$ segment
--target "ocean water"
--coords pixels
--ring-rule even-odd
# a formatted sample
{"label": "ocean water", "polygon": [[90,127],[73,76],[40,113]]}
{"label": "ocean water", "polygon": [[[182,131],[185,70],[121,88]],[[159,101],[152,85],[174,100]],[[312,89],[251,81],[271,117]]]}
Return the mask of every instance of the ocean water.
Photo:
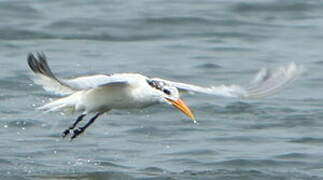
{"label": "ocean water", "polygon": [[[0,6],[0,179],[6,180],[53,179],[67,180],[76,179],[157,179],[282,180],[323,179],[323,45],[323,2],[318,0],[219,0],[129,1],[101,0],[85,1],[1,0]],[[292,62],[303,65],[306,70],[295,82],[277,94],[264,99],[248,100],[220,98],[198,94],[185,94],[181,96],[195,113],[199,124],[194,124],[180,113],[167,105],[158,105],[141,110],[113,111],[101,117],[81,136],[73,141],[60,138],[61,133],[76,119],[77,115],[38,112],[35,108],[55,97],[31,82],[26,59],[28,53],[37,51],[45,53],[54,72],[60,77],[72,77],[85,74],[127,72],[139,72],[149,76],[153,76],[201,85],[246,84],[260,68],[280,66]]]}

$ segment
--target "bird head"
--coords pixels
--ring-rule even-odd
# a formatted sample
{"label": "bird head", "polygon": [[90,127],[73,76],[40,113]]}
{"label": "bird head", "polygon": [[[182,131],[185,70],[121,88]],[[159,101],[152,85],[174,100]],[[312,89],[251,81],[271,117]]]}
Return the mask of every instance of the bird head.
{"label": "bird head", "polygon": [[182,112],[191,119],[196,123],[194,115],[192,112],[184,102],[180,98],[180,96],[177,88],[173,86],[171,86],[163,81],[157,80],[151,79],[153,80],[147,80],[147,83],[153,88],[157,91],[160,97],[160,101],[161,101],[174,106],[176,108]]}

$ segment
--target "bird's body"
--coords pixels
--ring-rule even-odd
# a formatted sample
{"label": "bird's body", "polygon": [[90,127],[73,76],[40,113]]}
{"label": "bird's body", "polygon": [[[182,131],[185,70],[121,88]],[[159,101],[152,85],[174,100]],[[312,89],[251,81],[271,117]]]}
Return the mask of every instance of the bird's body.
{"label": "bird's body", "polygon": [[[121,83],[111,84],[108,86],[101,85],[100,87],[87,89],[77,91],[65,97],[41,107],[41,109],[54,110],[62,110],[62,111],[66,110],[70,111],[91,113],[96,112],[105,112],[111,109],[120,109],[139,108],[143,108],[155,104],[159,103],[159,99],[154,97],[154,92],[149,86],[146,81],[148,78],[142,75],[133,73],[122,73],[124,74],[101,75],[102,76],[106,76],[106,79],[123,79],[126,83]],[[57,105],[61,104],[62,106]]]}
{"label": "bird's body", "polygon": [[[64,96],[41,107],[38,109],[49,111],[65,111],[80,112],[81,114],[72,126],[65,130],[63,135],[64,137],[72,132],[72,139],[76,137],[84,131],[88,126],[92,124],[97,117],[104,113],[114,109],[144,108],[159,103],[166,103],[172,105],[196,122],[193,114],[191,111],[180,98],[180,92],[184,91],[202,93],[212,95],[236,98],[256,98],[268,96],[276,92],[295,79],[302,69],[293,63],[289,65],[272,70],[264,69],[257,74],[254,80],[249,86],[245,87],[235,85],[225,86],[227,85],[204,87],[156,78],[152,78],[136,73],[120,73],[107,75],[103,74],[83,76],[72,79],[59,79],[53,74],[48,65],[44,54],[38,54],[36,58],[33,54],[29,54],[27,59],[30,67],[37,77],[33,79],[37,84],[43,85],[44,89],[58,95]],[[85,126],[75,129],[76,126],[87,114],[96,113],[88,122]]]}
{"label": "bird's body", "polygon": [[125,84],[117,84],[109,86],[103,86],[95,89],[83,90],[81,95],[80,105],[85,108],[80,110],[82,111],[95,112],[106,109],[117,109],[138,108],[142,108],[157,103],[157,99],[153,99],[153,94],[147,84],[145,79],[147,78],[139,74],[118,74],[113,76],[118,76],[118,78],[124,79],[128,82]]}

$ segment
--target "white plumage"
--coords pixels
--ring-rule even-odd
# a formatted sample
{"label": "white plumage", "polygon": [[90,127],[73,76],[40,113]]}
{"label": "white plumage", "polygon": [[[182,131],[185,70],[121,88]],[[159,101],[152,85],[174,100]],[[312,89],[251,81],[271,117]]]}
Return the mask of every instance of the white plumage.
{"label": "white plumage", "polygon": [[[271,70],[267,69],[262,69],[255,77],[249,86],[229,85],[225,85],[205,87],[178,82],[171,81],[158,78],[151,78],[135,73],[123,73],[107,75],[102,74],[87,76],[83,76],[72,79],[59,79],[53,74],[48,65],[44,54],[37,54],[37,57],[32,54],[28,54],[28,64],[36,76],[33,78],[34,82],[42,86],[46,90],[65,97],[60,98],[48,103],[38,109],[49,111],[66,111],[81,112],[81,114],[73,125],[65,131],[63,136],[67,135],[73,130],[72,140],[80,134],[100,115],[112,109],[142,108],[159,103],[167,103],[174,106],[195,121],[193,114],[183,101],[179,99],[179,92],[186,91],[196,93],[201,93],[218,96],[234,98],[258,98],[267,96],[275,93],[294,80],[302,72],[302,68],[298,66],[294,63]],[[88,113],[97,113],[85,126],[75,129],[75,127]]]}

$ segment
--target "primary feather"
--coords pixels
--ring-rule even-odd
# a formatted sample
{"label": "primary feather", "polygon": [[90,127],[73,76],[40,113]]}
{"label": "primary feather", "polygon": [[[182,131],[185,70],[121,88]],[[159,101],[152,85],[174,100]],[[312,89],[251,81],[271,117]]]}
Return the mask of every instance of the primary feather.
{"label": "primary feather", "polygon": [[28,64],[31,69],[35,74],[35,75],[32,80],[37,84],[41,85],[46,91],[53,92],[54,94],[61,95],[65,95],[74,93],[76,90],[66,84],[62,81],[56,78],[56,77],[52,72],[49,67],[47,63],[46,57],[44,54],[38,53],[36,58],[33,54],[29,53],[27,57]]}
{"label": "primary feather", "polygon": [[121,74],[110,75],[100,74],[95,75],[83,76],[71,79],[58,79],[52,72],[48,65],[46,56],[42,53],[38,53],[36,58],[33,54],[29,54],[27,58],[29,66],[36,75],[33,79],[34,82],[42,86],[46,90],[55,94],[60,95],[69,95],[81,90],[85,90],[111,84],[122,84],[127,83]]}
{"label": "primary feather", "polygon": [[[157,78],[149,78],[140,74],[130,73],[123,73],[107,75],[102,74],[83,76],[72,79],[58,79],[53,73],[49,67],[45,55],[38,52],[37,57],[32,54],[28,54],[28,64],[36,76],[33,80],[38,84],[40,84],[46,90],[59,95],[68,95],[67,97],[56,100],[45,105],[39,108],[44,110],[55,111],[67,109],[73,111],[86,109],[82,104],[82,100],[84,101],[81,97],[86,96],[90,97],[90,92],[103,93],[102,96],[103,97],[107,95],[111,97],[104,99],[103,100],[111,102],[116,101],[121,104],[123,103],[125,107],[136,107],[136,104],[129,104],[129,102],[141,102],[145,106],[152,103],[145,96],[140,93],[135,94],[138,99],[131,99],[132,94],[127,97],[122,94],[120,96],[124,97],[124,102],[114,98],[115,96],[119,96],[118,91],[114,91],[113,87],[135,84],[144,88],[149,85],[145,82],[148,80],[154,80],[168,84],[170,86],[176,87],[180,91],[184,91],[208,94],[211,95],[235,98],[262,98],[273,94],[277,92],[297,78],[302,71],[302,67],[292,63],[286,66],[282,66],[275,69],[269,69],[265,68],[259,71],[248,86],[232,85],[224,85],[205,87]],[[100,101],[103,99],[102,98],[93,99],[93,102]],[[112,104],[116,107],[124,108],[119,104]],[[100,90],[104,88],[104,92]],[[144,92],[146,90],[140,89]]]}
{"label": "primary feather", "polygon": [[[56,77],[49,67],[47,62],[46,57],[43,53],[38,53],[37,55],[29,54],[27,58],[29,66],[36,76],[33,79],[36,83],[41,85],[46,90],[65,97],[60,98],[46,104],[38,109],[49,111],[63,111],[80,112],[82,113],[71,126],[63,132],[63,138],[70,134],[72,140],[80,135],[88,127],[102,114],[114,109],[138,108],[142,108],[159,103],[166,103],[175,107],[195,122],[194,115],[184,102],[180,98],[179,91],[185,91],[201,93],[218,96],[241,98],[258,98],[267,96],[277,92],[295,79],[301,72],[302,68],[293,63],[287,66],[283,66],[275,69],[262,69],[248,86],[230,85],[225,85],[205,87],[157,78],[149,78],[140,74],[134,73],[120,73],[108,75],[104,74],[77,77],[72,79],[62,79]],[[97,113],[83,126],[77,128],[75,127],[88,113]]]}
{"label": "primary feather", "polygon": [[232,85],[224,85],[205,87],[189,84],[178,82],[171,81],[158,78],[153,78],[153,79],[166,82],[167,83],[178,88],[181,92],[182,91],[201,93],[218,96],[228,97],[235,98],[259,98],[268,96],[277,92],[284,87],[296,79],[304,69],[300,66],[298,66],[294,63],[290,63],[290,64],[286,66],[282,66],[275,69],[268,69],[264,68],[257,73],[253,80],[248,86]]}

